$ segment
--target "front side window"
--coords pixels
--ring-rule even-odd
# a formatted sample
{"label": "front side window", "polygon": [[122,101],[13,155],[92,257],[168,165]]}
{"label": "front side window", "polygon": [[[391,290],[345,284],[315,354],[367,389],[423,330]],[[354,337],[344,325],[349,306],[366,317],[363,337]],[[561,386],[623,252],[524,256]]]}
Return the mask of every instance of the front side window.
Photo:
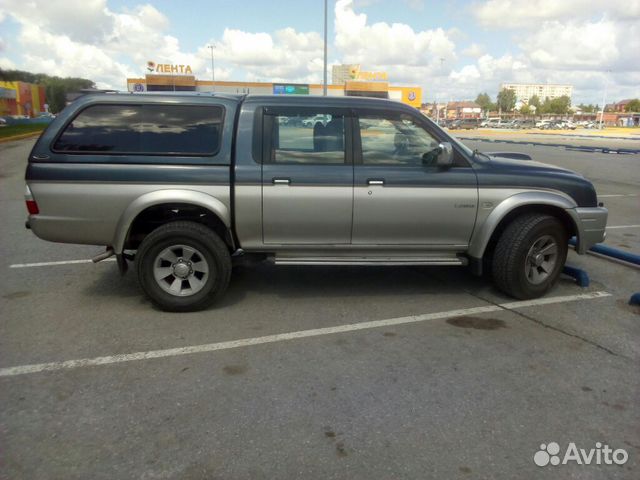
{"label": "front side window", "polygon": [[216,106],[172,105],[93,105],[81,111],[65,129],[54,144],[54,150],[75,153],[136,154],[156,154],[213,155],[218,151],[224,111],[222,107]]}
{"label": "front side window", "polygon": [[409,115],[402,114],[396,115],[366,115],[359,116],[359,121],[362,150],[362,160],[364,165],[424,166],[435,165],[440,142],[423,128],[415,123]]}
{"label": "front side window", "polygon": [[345,164],[345,117],[341,115],[324,113],[310,114],[299,114],[272,115],[271,125],[272,130],[269,163],[282,164]]}

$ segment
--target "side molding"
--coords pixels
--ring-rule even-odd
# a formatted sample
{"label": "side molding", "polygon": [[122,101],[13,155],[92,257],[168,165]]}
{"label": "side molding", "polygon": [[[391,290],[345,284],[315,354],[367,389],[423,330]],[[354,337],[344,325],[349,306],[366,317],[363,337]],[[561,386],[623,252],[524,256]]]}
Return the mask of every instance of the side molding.
{"label": "side molding", "polygon": [[515,194],[505,199],[494,208],[484,222],[474,232],[471,239],[468,252],[469,256],[479,259],[483,257],[484,253],[493,233],[504,217],[516,208],[529,205],[540,205],[556,207],[563,209],[566,213],[570,215],[578,232],[580,232],[579,225],[580,225],[578,217],[575,211],[577,204],[569,197],[559,193],[544,191],[536,191],[532,192],[524,192]]}
{"label": "side molding", "polygon": [[166,203],[182,203],[196,205],[207,209],[218,216],[223,223],[229,228],[231,224],[229,207],[216,198],[208,194],[192,190],[182,189],[167,189],[165,190],[158,190],[142,195],[131,202],[120,218],[118,222],[113,242],[113,247],[116,254],[122,253],[124,249],[124,245],[131,225],[135,219],[141,212],[150,207]]}

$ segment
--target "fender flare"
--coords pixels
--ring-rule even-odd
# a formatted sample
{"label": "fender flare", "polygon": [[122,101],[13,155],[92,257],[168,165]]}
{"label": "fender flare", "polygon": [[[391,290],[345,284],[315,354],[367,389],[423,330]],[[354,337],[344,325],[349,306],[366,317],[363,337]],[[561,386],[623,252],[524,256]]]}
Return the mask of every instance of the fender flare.
{"label": "fender flare", "polygon": [[575,210],[577,205],[573,199],[565,194],[545,191],[537,191],[535,192],[525,192],[517,193],[505,199],[493,209],[489,215],[479,227],[474,232],[471,239],[468,251],[468,256],[478,259],[482,258],[486,248],[495,230],[503,219],[511,212],[515,209],[524,206],[548,206],[560,208],[570,216],[574,224],[576,232],[581,232],[579,219]]}
{"label": "fender flare", "polygon": [[205,193],[193,190],[183,189],[165,189],[151,192],[141,195],[131,202],[120,217],[116,229],[113,241],[113,248],[116,254],[120,254],[123,252],[125,243],[132,223],[141,212],[150,207],[167,203],[179,203],[196,205],[207,209],[217,216],[224,224],[229,229],[231,224],[229,207],[218,199]]}

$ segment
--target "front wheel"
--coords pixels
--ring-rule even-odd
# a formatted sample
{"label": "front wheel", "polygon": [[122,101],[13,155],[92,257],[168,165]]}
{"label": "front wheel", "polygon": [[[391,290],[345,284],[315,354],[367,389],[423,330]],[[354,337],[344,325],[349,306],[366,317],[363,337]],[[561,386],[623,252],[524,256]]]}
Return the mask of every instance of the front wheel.
{"label": "front wheel", "polygon": [[552,216],[541,214],[528,214],[517,218],[508,225],[499,239],[494,252],[492,266],[493,279],[499,289],[511,296],[520,299],[528,299],[540,297],[546,293],[554,286],[558,279],[566,260],[568,248],[568,235],[564,226],[558,219]]}
{"label": "front wheel", "polygon": [[138,280],[143,290],[156,306],[166,311],[182,312],[199,310],[208,306],[227,289],[231,273],[231,259],[227,247],[217,234],[205,226],[194,222],[178,221],[163,225],[152,232],[144,239],[136,255]]}

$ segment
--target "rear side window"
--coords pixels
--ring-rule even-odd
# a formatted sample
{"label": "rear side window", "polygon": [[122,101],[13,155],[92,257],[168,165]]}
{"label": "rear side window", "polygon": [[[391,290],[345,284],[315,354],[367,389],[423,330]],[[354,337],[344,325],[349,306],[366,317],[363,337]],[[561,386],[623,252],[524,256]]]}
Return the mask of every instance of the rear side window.
{"label": "rear side window", "polygon": [[345,164],[345,116],[336,114],[316,114],[291,112],[285,115],[269,115],[272,127],[269,163],[280,164],[304,164],[313,165],[336,164]]}
{"label": "rear side window", "polygon": [[192,155],[213,155],[219,151],[224,109],[219,106],[172,105],[93,105],[81,111],[65,129],[54,144],[54,151],[77,153],[132,154],[161,155],[173,154]]}

